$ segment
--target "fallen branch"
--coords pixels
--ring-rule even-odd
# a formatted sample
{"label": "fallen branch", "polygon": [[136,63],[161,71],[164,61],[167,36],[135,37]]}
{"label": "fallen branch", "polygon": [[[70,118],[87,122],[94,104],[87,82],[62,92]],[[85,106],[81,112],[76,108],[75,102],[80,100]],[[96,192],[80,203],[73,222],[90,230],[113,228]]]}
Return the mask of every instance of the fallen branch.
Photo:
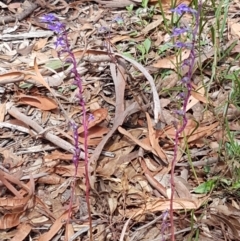
{"label": "fallen branch", "polygon": [[[45,130],[39,125],[34,121],[19,111],[16,107],[13,107],[7,112],[15,118],[22,121],[23,122],[32,128],[39,134],[52,143],[57,146],[73,154],[74,154],[74,146],[72,145],[68,142],[49,132]],[[81,150],[80,157],[82,159],[84,159],[85,153],[82,151]]]}
{"label": "fallen branch", "polygon": [[0,25],[5,25],[7,23],[14,22],[18,20],[19,21],[23,20],[25,18],[31,14],[36,8],[37,10],[38,5],[32,2],[26,1],[22,4],[23,12],[17,14],[13,16],[9,16],[9,15],[1,17],[0,18]]}

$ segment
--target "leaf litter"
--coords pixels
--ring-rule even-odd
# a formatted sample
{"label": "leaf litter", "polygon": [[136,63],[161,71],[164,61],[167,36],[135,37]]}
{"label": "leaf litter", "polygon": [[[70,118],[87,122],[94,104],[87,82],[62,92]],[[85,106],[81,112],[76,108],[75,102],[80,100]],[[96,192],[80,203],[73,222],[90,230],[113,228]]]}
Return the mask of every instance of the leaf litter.
{"label": "leaf litter", "polygon": [[[165,56],[156,52],[158,46],[166,44],[169,40],[169,36],[162,27],[163,19],[156,10],[152,19],[144,25],[137,24],[147,16],[130,13],[123,8],[129,5],[131,1],[116,2],[112,1],[79,2],[65,1],[37,1],[38,7],[29,3],[23,6],[21,16],[16,10],[21,4],[8,3],[2,6],[7,25],[1,26],[2,30],[0,48],[1,54],[0,81],[1,101],[0,146],[1,150],[0,179],[1,190],[0,197],[0,240],[7,240],[82,240],[88,240],[90,228],[92,228],[95,240],[168,240],[169,236],[170,174],[177,118],[174,112],[177,104],[179,81],[176,65],[180,60],[184,60],[190,54],[187,50],[178,58],[168,50]],[[240,240],[239,206],[237,189],[225,185],[234,177],[231,165],[237,166],[238,162],[223,162],[225,151],[219,156],[220,139],[226,143],[230,141],[223,127],[223,112],[221,104],[228,100],[231,89],[226,85],[221,89],[216,82],[208,94],[204,85],[199,81],[200,69],[207,81],[209,73],[206,67],[214,54],[214,48],[204,50],[196,60],[193,87],[188,105],[188,124],[179,139],[175,177],[176,190],[174,194],[173,206],[176,215],[174,221],[177,240],[190,240],[195,230],[199,232],[199,240]],[[73,81],[70,64],[66,64],[64,59],[59,59],[57,51],[54,45],[55,35],[36,19],[47,11],[57,11],[69,30],[69,36],[75,56],[79,61],[78,70],[83,79],[83,95],[92,118],[88,127],[88,135],[89,175],[91,187],[90,197],[91,201],[92,227],[90,227],[86,201],[85,170],[83,161],[79,161],[71,218],[68,211],[75,168],[72,162],[74,151],[74,142],[73,135],[67,123],[72,117],[79,125],[79,145],[82,150],[84,141],[81,108],[78,104],[77,88]],[[230,50],[226,62],[239,50],[235,39],[239,36],[239,25],[236,19],[228,19],[229,29],[228,43],[220,48],[222,52]],[[239,130],[238,120],[239,110],[232,104],[226,114],[230,130]],[[147,37],[150,41],[151,47],[144,60],[136,45],[141,44]],[[169,1],[162,1],[164,9],[168,12],[170,5]],[[159,74],[153,77],[160,69],[169,71],[166,76]],[[10,10],[18,18],[19,22],[8,17]],[[133,1],[137,7],[141,7],[141,1]],[[226,70],[227,66],[219,60],[222,69]],[[195,191],[197,187],[203,187],[201,193]],[[157,7],[158,1],[148,1]],[[236,7],[233,2],[230,8],[232,12]],[[124,23],[112,21],[117,17]],[[221,158],[221,169],[216,167],[217,166]],[[210,178],[215,176],[219,177],[218,181]],[[182,69],[182,74],[186,73],[188,69]],[[82,151],[80,158],[85,158]],[[189,209],[194,211],[192,217]],[[167,226],[163,232],[163,224]]]}

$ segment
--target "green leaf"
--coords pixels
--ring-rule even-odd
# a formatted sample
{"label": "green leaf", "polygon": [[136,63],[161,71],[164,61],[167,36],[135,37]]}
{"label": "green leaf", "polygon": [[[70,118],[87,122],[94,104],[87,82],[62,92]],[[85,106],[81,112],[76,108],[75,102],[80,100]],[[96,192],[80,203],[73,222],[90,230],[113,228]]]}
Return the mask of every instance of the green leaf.
{"label": "green leaf", "polygon": [[225,184],[229,186],[232,184],[232,181],[228,179],[224,178],[221,178],[220,181]]}
{"label": "green leaf", "polygon": [[240,72],[240,70],[238,70],[234,71],[234,72],[230,74],[226,74],[224,77],[226,78],[224,79],[230,80],[234,80],[232,81],[236,80],[236,75],[239,76]]}
{"label": "green leaf", "polygon": [[145,47],[146,53],[149,53],[149,51],[151,47],[151,40],[147,38],[143,43],[144,47]]}
{"label": "green leaf", "polygon": [[64,89],[63,87],[59,87],[58,90],[58,92],[63,93]]}
{"label": "green leaf", "polygon": [[158,54],[161,54],[170,48],[171,48],[171,45],[168,43],[161,45],[158,51]]}
{"label": "green leaf", "polygon": [[141,4],[143,8],[147,8],[149,0],[142,0],[142,4]]}
{"label": "green leaf", "polygon": [[132,12],[134,6],[133,5],[132,3],[131,5],[130,5],[126,7],[127,11]]}
{"label": "green leaf", "polygon": [[51,69],[56,70],[60,68],[67,67],[71,64],[69,63],[64,63],[60,60],[52,60],[48,62],[48,64],[47,62],[45,66]]}
{"label": "green leaf", "polygon": [[130,37],[134,37],[138,35],[138,32],[136,31],[134,31],[129,34]]}
{"label": "green leaf", "polygon": [[128,52],[124,52],[123,55],[129,58],[133,59],[135,58],[131,55],[132,54]]}
{"label": "green leaf", "polygon": [[33,87],[34,85],[35,84],[28,83],[22,82],[24,83],[20,83],[19,87],[23,89],[29,89]]}
{"label": "green leaf", "polygon": [[210,180],[201,184],[193,190],[195,193],[202,194],[209,193],[207,192],[211,191],[215,184],[216,180]]}
{"label": "green leaf", "polygon": [[[136,14],[139,18],[140,13],[141,14],[143,10],[142,8],[138,8],[135,13],[136,13]],[[143,24],[141,23],[143,22],[139,21],[135,23],[139,24],[140,26]]]}
{"label": "green leaf", "polygon": [[141,52],[142,56],[144,56],[146,52],[145,51],[145,47],[142,45],[140,44],[136,46],[139,51]]}
{"label": "green leaf", "polygon": [[237,182],[233,184],[232,189],[239,189],[240,187],[240,182]]}
{"label": "green leaf", "polygon": [[71,85],[70,88],[70,90],[75,90],[77,87],[77,85]]}
{"label": "green leaf", "polygon": [[210,171],[210,167],[211,166],[207,165],[205,166],[204,167],[204,171],[207,175]]}

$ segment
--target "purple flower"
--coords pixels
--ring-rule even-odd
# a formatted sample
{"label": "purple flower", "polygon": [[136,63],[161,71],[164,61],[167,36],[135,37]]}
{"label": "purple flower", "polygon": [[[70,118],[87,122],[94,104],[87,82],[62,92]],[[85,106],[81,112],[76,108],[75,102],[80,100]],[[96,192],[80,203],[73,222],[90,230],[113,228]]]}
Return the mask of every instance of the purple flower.
{"label": "purple flower", "polygon": [[[72,64],[73,63],[73,59],[70,57],[69,57],[65,59],[65,62],[68,63]],[[72,70],[71,70],[72,72],[74,71]]]}
{"label": "purple flower", "polygon": [[41,17],[40,18],[41,22],[51,23],[51,22],[55,21],[59,21],[59,20],[54,14],[50,13],[45,15]]}
{"label": "purple flower", "polygon": [[185,47],[185,43],[178,41],[173,45],[178,48],[182,48]]}
{"label": "purple flower", "polygon": [[56,42],[54,43],[56,47],[60,47],[64,48],[66,46],[66,42],[64,38],[62,37],[58,37]]}
{"label": "purple flower", "polygon": [[66,26],[62,23],[60,22],[59,18],[58,18],[53,14],[50,13],[50,14],[45,15],[41,17],[40,18],[41,22],[42,22],[48,23],[48,29],[52,30],[53,31],[58,34],[62,33],[65,29]]}
{"label": "purple flower", "polygon": [[111,21],[116,22],[119,24],[124,22],[123,21],[122,17],[118,15],[119,16],[117,16]]}
{"label": "purple flower", "polygon": [[179,95],[179,98],[184,99],[186,98],[186,93],[184,92],[180,92],[182,93],[179,93],[178,97]]}
{"label": "purple flower", "polygon": [[175,114],[179,115],[180,116],[184,116],[185,115],[185,111],[183,110],[175,110]]}
{"label": "purple flower", "polygon": [[182,83],[187,84],[190,82],[190,78],[186,76],[181,79]]}
{"label": "purple flower", "polygon": [[90,113],[88,117],[88,122],[90,122],[94,120],[95,119],[93,114]]}
{"label": "purple flower", "polygon": [[182,67],[185,66],[190,66],[191,65],[191,61],[190,58],[188,58],[184,60],[182,66]]}
{"label": "purple flower", "polygon": [[71,121],[70,124],[72,127],[75,132],[78,128],[78,127],[74,121]]}
{"label": "purple flower", "polygon": [[109,29],[107,27],[103,26],[101,26],[98,30],[99,33],[104,33],[109,32]]}
{"label": "purple flower", "polygon": [[164,234],[166,230],[169,226],[169,223],[167,222],[168,214],[168,210],[167,210],[163,212],[162,215],[162,222],[161,227],[162,241],[165,241],[166,240],[164,236]]}
{"label": "purple flower", "polygon": [[189,13],[196,14],[197,12],[197,11],[189,7],[185,4],[184,3],[179,5],[175,8],[170,10],[172,11],[170,12],[178,13],[176,14],[181,15],[185,13]]}
{"label": "purple flower", "polygon": [[58,34],[62,33],[65,29],[65,25],[63,23],[56,21],[58,22],[54,22],[48,25],[48,28]]}
{"label": "purple flower", "polygon": [[173,30],[173,34],[170,36],[174,37],[172,36],[178,36],[190,30],[187,28],[174,28]]}
{"label": "purple flower", "polygon": [[192,43],[185,43],[178,41],[177,41],[174,46],[178,48],[192,48]]}

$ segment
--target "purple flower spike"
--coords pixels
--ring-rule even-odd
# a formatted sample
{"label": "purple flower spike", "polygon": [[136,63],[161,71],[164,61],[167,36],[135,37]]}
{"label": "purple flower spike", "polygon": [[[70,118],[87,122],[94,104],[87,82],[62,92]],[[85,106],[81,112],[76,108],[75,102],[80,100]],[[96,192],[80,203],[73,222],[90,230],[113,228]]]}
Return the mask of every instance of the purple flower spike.
{"label": "purple flower spike", "polygon": [[50,24],[49,24],[48,28],[58,34],[62,33],[65,29],[65,25],[63,23],[59,22],[55,22]]}
{"label": "purple flower spike", "polygon": [[[178,158],[179,145],[181,142],[180,138],[184,136],[183,133],[187,126],[188,122],[188,118],[187,114],[188,108],[188,104],[191,96],[192,86],[191,81],[194,73],[195,61],[197,59],[197,55],[195,49],[197,43],[197,39],[200,38],[199,27],[201,23],[201,18],[202,4],[203,0],[199,0],[196,7],[197,11],[191,8],[185,4],[180,4],[175,8],[170,10],[173,14],[179,16],[174,16],[176,25],[179,22],[184,13],[192,14],[192,22],[193,29],[184,29],[177,28],[173,29],[172,36],[176,36],[181,35],[185,31],[189,31],[191,34],[191,38],[188,43],[182,42],[180,36],[179,41],[174,42],[173,47],[181,49],[178,51],[175,48],[175,52],[180,52],[182,54],[184,53],[184,49],[189,48],[190,52],[188,57],[185,61],[180,61],[179,65],[185,73],[181,78],[181,84],[184,88],[184,92],[179,94],[178,97],[182,99],[182,108],[177,110],[172,111],[176,114],[176,119],[172,122],[175,129],[174,147],[174,151],[173,158],[171,164],[170,184],[171,188],[170,203],[170,209],[169,213],[170,225],[171,240],[175,240],[174,202],[174,195],[176,190],[175,179],[175,169]],[[177,119],[182,120],[178,123]]]}
{"label": "purple flower spike", "polygon": [[178,36],[190,30],[187,28],[174,28],[173,31],[172,38],[174,36]]}
{"label": "purple flower spike", "polygon": [[176,14],[181,15],[185,13],[189,13],[196,14],[197,12],[197,11],[189,7],[185,4],[181,4],[179,5],[175,8],[170,10],[172,11],[170,12],[178,13]]}
{"label": "purple flower spike", "polygon": [[174,46],[178,48],[192,48],[192,43],[185,43],[178,41],[177,41]]}
{"label": "purple flower spike", "polygon": [[[71,69],[74,76],[74,80],[78,88],[79,103],[81,107],[83,115],[83,119],[82,123],[84,131],[84,146],[85,176],[86,194],[86,198],[87,206],[90,207],[90,184],[88,166],[88,122],[85,102],[83,98],[82,91],[83,93],[82,79],[77,69],[78,67],[78,63],[68,41],[68,32],[64,23],[63,23],[53,14],[42,16],[41,21],[47,23],[50,30],[54,31],[57,36],[57,40],[55,44],[60,49],[57,49],[58,55],[60,58],[62,53],[67,53],[68,57],[67,56],[68,62],[71,61],[72,65]],[[73,198],[76,181],[78,173],[78,166],[80,157],[82,158],[81,154],[81,150],[79,146],[79,138],[78,127],[76,123],[72,120],[67,117],[72,127],[73,131],[73,135],[74,149],[73,158],[72,160],[75,166],[74,183],[71,194],[71,199],[69,207],[68,221],[71,215],[73,204]],[[92,225],[92,221],[90,213],[90,208],[89,211],[89,218],[90,228]],[[92,235],[90,230],[90,240],[92,240]]]}
{"label": "purple flower spike", "polygon": [[41,22],[51,23],[51,22],[55,21],[59,21],[59,20],[54,14],[50,13],[45,15],[41,17],[40,18]]}

